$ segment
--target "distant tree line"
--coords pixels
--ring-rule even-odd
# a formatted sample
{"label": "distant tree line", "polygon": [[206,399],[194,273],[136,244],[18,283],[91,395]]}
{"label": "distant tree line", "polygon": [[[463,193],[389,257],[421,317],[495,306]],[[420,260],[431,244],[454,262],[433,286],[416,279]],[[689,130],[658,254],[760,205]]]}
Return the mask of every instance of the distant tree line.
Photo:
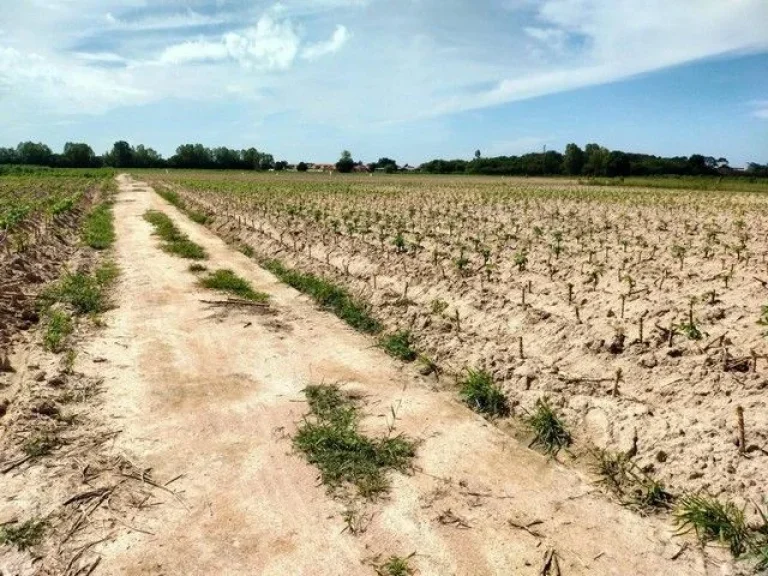
{"label": "distant tree line", "polygon": [[[740,175],[768,177],[768,164],[749,163],[745,170],[737,170],[730,167],[727,159],[695,154],[690,156],[665,157],[611,150],[594,143],[588,144],[583,149],[572,142],[566,146],[564,153],[550,151],[513,156],[483,157],[478,149],[471,160],[456,159],[452,160],[436,159],[422,164],[418,170],[425,173],[527,176],[558,175],[602,177],[649,176],[664,175],[696,176],[707,175]],[[119,168],[175,168],[198,169],[285,170],[293,167],[285,161],[275,161],[273,155],[253,148],[238,150],[223,147],[209,148],[199,144],[185,144],[178,147],[174,155],[166,159],[153,149],[142,145],[135,147],[124,141],[119,141],[107,152],[98,156],[88,144],[67,142],[61,153],[55,153],[44,143],[23,142],[14,148],[0,148],[0,164],[16,164],[73,168],[96,168],[104,166]],[[393,173],[402,170],[394,159],[384,157],[367,165],[354,160],[350,152],[345,150],[335,166],[338,172],[364,171]],[[299,171],[305,171],[310,167],[306,162],[301,162],[294,167]]]}
{"label": "distant tree line", "polygon": [[41,143],[27,142],[20,143],[16,148],[0,148],[0,164],[16,164],[71,168],[96,168],[103,167],[128,168],[177,168],[198,169],[285,170],[289,165],[284,161],[275,161],[273,155],[251,148],[244,150],[229,149],[225,147],[209,148],[199,144],[185,144],[178,147],[174,155],[166,159],[153,149],[140,145],[134,147],[123,140],[114,144],[111,150],[98,156],[89,145],[84,143],[66,143],[61,153],[54,153],[49,146]]}
{"label": "distant tree line", "polygon": [[438,174],[469,174],[525,176],[557,175],[611,177],[669,175],[691,176],[735,174],[746,174],[752,176],[768,176],[768,164],[749,163],[746,170],[740,171],[730,167],[727,159],[695,154],[688,157],[665,157],[611,150],[594,143],[586,145],[584,149],[572,143],[566,146],[564,153],[553,151],[526,154],[519,156],[503,156],[483,158],[478,150],[472,160],[455,159],[451,160],[436,159],[419,166],[422,172]]}

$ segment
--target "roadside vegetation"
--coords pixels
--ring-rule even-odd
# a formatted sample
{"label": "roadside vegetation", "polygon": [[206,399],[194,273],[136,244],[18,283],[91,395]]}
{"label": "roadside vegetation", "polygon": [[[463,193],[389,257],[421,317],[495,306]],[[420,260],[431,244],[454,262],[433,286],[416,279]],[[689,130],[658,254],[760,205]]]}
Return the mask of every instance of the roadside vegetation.
{"label": "roadside vegetation", "polygon": [[189,239],[187,235],[182,233],[168,216],[161,212],[153,210],[149,210],[144,215],[144,219],[154,226],[156,235],[163,241],[162,247],[164,251],[182,258],[196,260],[204,260],[208,258],[207,254],[203,248]]}
{"label": "roadside vegetation", "polygon": [[387,475],[389,471],[409,472],[416,450],[416,443],[403,435],[372,438],[362,433],[359,428],[360,415],[357,401],[334,385],[314,385],[306,388],[305,392],[310,412],[301,424],[294,438],[294,445],[320,472],[322,481],[333,491],[352,486],[362,498],[374,498],[387,492],[389,485]]}
{"label": "roadside vegetation", "polygon": [[269,298],[268,294],[261,292],[255,291],[248,281],[236,275],[233,271],[226,269],[219,269],[198,281],[202,287],[224,292],[251,302],[266,302]]}

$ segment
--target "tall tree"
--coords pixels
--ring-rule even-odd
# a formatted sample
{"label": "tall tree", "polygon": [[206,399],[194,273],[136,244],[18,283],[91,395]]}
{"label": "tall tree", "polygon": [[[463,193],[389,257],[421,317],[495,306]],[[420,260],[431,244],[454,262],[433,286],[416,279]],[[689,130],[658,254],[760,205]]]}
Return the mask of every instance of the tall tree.
{"label": "tall tree", "polygon": [[563,161],[563,171],[568,175],[581,175],[585,161],[585,155],[583,150],[575,143],[570,143],[566,146]]}
{"label": "tall tree", "polygon": [[355,163],[350,152],[348,150],[344,150],[341,155],[340,160],[336,164],[337,171],[341,173],[348,173],[352,171],[355,165]]}

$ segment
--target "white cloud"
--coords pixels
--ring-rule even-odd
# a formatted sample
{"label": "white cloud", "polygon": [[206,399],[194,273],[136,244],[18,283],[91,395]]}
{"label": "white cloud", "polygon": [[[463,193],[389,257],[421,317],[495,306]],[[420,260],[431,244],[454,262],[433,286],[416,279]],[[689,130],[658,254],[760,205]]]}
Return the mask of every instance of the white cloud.
{"label": "white cloud", "polygon": [[758,100],[750,103],[753,109],[752,116],[759,119],[768,120],[768,100]]}
{"label": "white cloud", "polygon": [[303,50],[302,54],[302,58],[310,61],[315,60],[324,56],[338,52],[346,43],[350,36],[349,32],[345,26],[339,24],[336,28],[332,36],[329,40],[310,45]]}
{"label": "white cloud", "polygon": [[300,43],[299,36],[289,21],[277,22],[267,14],[260,18],[256,26],[239,32],[226,33],[217,41],[200,40],[183,42],[165,49],[158,60],[160,64],[174,64],[231,59],[248,68],[271,70],[285,70],[292,65],[299,51]]}

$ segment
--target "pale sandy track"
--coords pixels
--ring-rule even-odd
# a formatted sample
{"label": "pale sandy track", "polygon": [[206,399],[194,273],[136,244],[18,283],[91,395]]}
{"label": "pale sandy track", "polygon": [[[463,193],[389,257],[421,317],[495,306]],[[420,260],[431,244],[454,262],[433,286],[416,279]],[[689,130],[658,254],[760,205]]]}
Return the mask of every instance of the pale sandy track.
{"label": "pale sandy track", "polygon": [[[117,258],[122,274],[116,309],[106,316],[108,327],[86,352],[80,369],[106,376],[106,408],[123,431],[118,446],[136,461],[147,462],[160,482],[184,474],[173,483],[184,505],[166,494],[164,504],[146,513],[141,532],[133,532],[104,547],[100,574],[229,575],[337,575],[374,574],[363,561],[370,556],[417,553],[412,562],[422,575],[539,574],[541,560],[548,546],[558,550],[563,575],[680,575],[729,573],[727,565],[706,566],[694,544],[676,560],[670,559],[681,543],[665,519],[645,519],[606,500],[586,479],[519,445],[445,394],[431,391],[428,383],[372,347],[372,341],[351,331],[332,315],[323,312],[202,227],[191,222],[145,186],[123,177],[115,211],[118,237]],[[367,427],[374,432],[384,431],[391,406],[399,402],[397,430],[422,439],[413,476],[394,475],[391,498],[369,507],[374,517],[366,533],[356,537],[343,531],[342,504],[331,499],[317,481],[317,472],[292,451],[289,436],[306,409],[301,392],[304,385],[337,380],[366,394]],[[231,268],[271,296],[273,315],[236,312],[224,315],[199,301],[214,295],[197,288],[187,262],[161,252],[142,215],[149,208],[161,209],[210,254],[209,268]],[[448,509],[468,522],[468,530],[441,524],[436,518]],[[536,519],[539,538],[509,525],[509,519],[523,525]],[[89,357],[106,357],[107,363],[91,364]]]}

